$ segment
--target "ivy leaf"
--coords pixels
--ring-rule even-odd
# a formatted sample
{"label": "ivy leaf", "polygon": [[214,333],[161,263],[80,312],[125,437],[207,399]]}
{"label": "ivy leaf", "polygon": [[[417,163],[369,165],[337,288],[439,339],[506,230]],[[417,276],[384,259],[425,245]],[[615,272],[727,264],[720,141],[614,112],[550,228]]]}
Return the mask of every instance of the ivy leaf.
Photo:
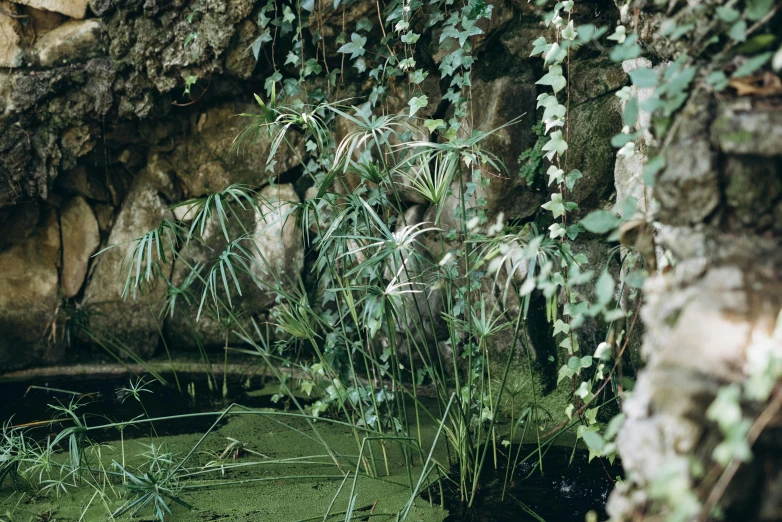
{"label": "ivy leaf", "polygon": [[313,12],[315,8],[315,4],[314,0],[303,0],[301,4],[301,8],[309,12]]}
{"label": "ivy leaf", "polygon": [[551,239],[555,239],[566,236],[566,229],[560,223],[556,222],[549,226],[549,232],[550,230],[549,236]]}
{"label": "ivy leaf", "polygon": [[627,38],[626,29],[623,25],[616,26],[616,28],[614,33],[607,38],[608,40],[612,40],[617,42],[617,44],[623,44]]}
{"label": "ivy leaf", "polygon": [[438,129],[446,127],[445,123],[443,119],[438,119],[434,120],[428,119],[424,121],[424,125],[430,133],[431,133]]}
{"label": "ivy leaf", "polygon": [[548,151],[545,156],[551,162],[555,154],[562,156],[568,148],[567,142],[563,139],[562,132],[558,130],[551,133],[549,141],[542,147],[542,151]]}
{"label": "ivy leaf", "polygon": [[545,55],[544,58],[544,67],[552,64],[559,63],[566,57],[566,50],[560,47],[559,43],[554,43]]}
{"label": "ivy leaf", "polygon": [[558,375],[558,379],[557,383],[558,383],[564,379],[572,378],[575,374],[575,372],[566,365],[563,365],[560,369]]}
{"label": "ivy leaf", "polygon": [[634,85],[639,88],[648,88],[655,87],[658,82],[658,77],[656,72],[649,68],[643,67],[634,70],[629,73],[629,75]]}
{"label": "ivy leaf", "polygon": [[598,304],[603,306],[609,303],[614,296],[615,283],[612,276],[605,269],[596,282],[595,293]]}
{"label": "ivy leaf", "polygon": [[593,24],[580,24],[578,31],[578,39],[579,43],[584,44],[588,43],[600,38],[608,31],[608,27],[602,27],[598,28]]}
{"label": "ivy leaf", "polygon": [[772,53],[770,52],[766,52],[748,60],[732,74],[733,78],[748,76],[764,65],[770,60]]}
{"label": "ivy leaf", "polygon": [[537,81],[536,84],[543,85],[547,85],[551,86],[555,94],[562,90],[568,84],[562,73],[562,69],[561,65],[553,65],[549,68],[549,72]]}
{"label": "ivy leaf", "polygon": [[747,3],[746,13],[748,18],[752,21],[757,21],[764,17],[770,10],[774,0],[748,0]]}
{"label": "ivy leaf", "polygon": [[585,431],[582,433],[582,437],[590,450],[598,453],[602,450],[605,445],[603,438],[597,433],[593,431]]}
{"label": "ivy leaf", "polygon": [[553,335],[555,336],[560,333],[568,334],[570,330],[570,326],[566,323],[558,318],[554,324],[554,330]]}
{"label": "ivy leaf", "polygon": [[272,37],[269,29],[265,29],[261,34],[250,46],[253,54],[256,60],[258,60],[261,48],[264,43],[272,41]]}
{"label": "ivy leaf", "polygon": [[421,69],[419,69],[410,74],[410,78],[411,82],[417,85],[423,82],[429,73]]}
{"label": "ivy leaf", "polygon": [[413,97],[409,100],[408,104],[410,108],[409,116],[412,117],[421,109],[426,107],[428,104],[428,96],[424,95],[420,95],[422,96]]}
{"label": "ivy leaf", "polygon": [[356,31],[371,31],[373,24],[368,18],[361,18],[357,23],[356,27]]}
{"label": "ivy leaf", "polygon": [[538,54],[543,54],[549,49],[549,45],[545,37],[539,36],[533,43],[533,49],[530,55],[530,57],[534,56]]}
{"label": "ivy leaf", "polygon": [[567,226],[566,232],[569,239],[573,241],[577,238],[580,233],[584,231],[584,227],[579,224],[574,224]]}
{"label": "ivy leaf", "polygon": [[281,81],[283,77],[279,71],[275,71],[271,76],[267,77],[264,83],[264,87],[266,91],[267,96],[270,97],[272,96],[272,92],[274,88],[275,83]]}
{"label": "ivy leaf", "polygon": [[655,177],[658,172],[662,170],[665,166],[665,160],[663,156],[659,155],[652,159],[647,162],[644,168],[642,176],[644,184],[648,187],[652,187],[654,184]]}
{"label": "ivy leaf", "polygon": [[740,404],[741,396],[741,390],[738,385],[733,384],[719,389],[716,397],[706,412],[706,417],[710,420],[716,421],[722,430],[726,431],[734,424],[740,421],[743,415]]}
{"label": "ivy leaf", "polygon": [[416,43],[420,37],[422,35],[412,32],[408,32],[401,37],[401,41],[406,44],[412,45]]}
{"label": "ivy leaf", "polygon": [[354,59],[365,54],[364,46],[366,45],[367,38],[356,33],[351,33],[351,42],[346,43],[339,48],[338,52],[346,54],[350,53],[350,58]]}
{"label": "ivy leaf", "polygon": [[737,42],[742,42],[746,41],[746,37],[747,25],[744,20],[737,20],[731,27],[728,33],[729,37],[733,40]]}
{"label": "ivy leaf", "polygon": [[291,64],[295,65],[299,63],[299,56],[292,51],[289,51],[286,58],[284,65]]}
{"label": "ivy leaf", "polygon": [[719,92],[723,90],[728,86],[729,82],[727,77],[722,70],[718,70],[720,71],[715,71],[709,74],[706,80],[707,84],[712,87],[715,91]]}
{"label": "ivy leaf", "polygon": [[318,63],[316,59],[310,57],[305,63],[304,71],[303,72],[303,76],[306,77],[314,73],[316,76],[322,72],[322,66]]}
{"label": "ivy leaf", "polygon": [[720,6],[715,9],[715,11],[720,20],[726,23],[733,23],[739,18],[740,14],[738,10],[729,5],[724,6]]}
{"label": "ivy leaf", "polygon": [[565,205],[562,199],[562,194],[558,193],[551,194],[551,200],[541,206],[543,208],[552,212],[554,218],[557,218],[565,214],[566,210]]}
{"label": "ivy leaf", "polygon": [[597,414],[599,410],[598,406],[595,408],[591,408],[587,409],[584,413],[584,416],[588,422],[588,425],[592,425],[596,423],[597,421]]}
{"label": "ivy leaf", "polygon": [[552,120],[556,120],[564,118],[566,114],[566,106],[559,104],[555,96],[551,96],[550,99],[553,99],[553,103],[547,102],[542,119],[543,121]]}
{"label": "ivy leaf", "polygon": [[404,59],[399,62],[399,69],[406,71],[406,70],[414,68],[416,64],[414,58],[410,57],[405,59]]}
{"label": "ivy leaf", "polygon": [[466,20],[466,19],[462,21],[462,25],[465,29],[464,31],[460,31],[458,37],[459,46],[463,48],[466,42],[469,38],[483,34],[483,30],[476,26],[477,20]]}
{"label": "ivy leaf", "polygon": [[558,168],[554,165],[551,165],[547,171],[547,175],[549,176],[548,186],[555,182],[558,184],[564,180],[564,171]]}
{"label": "ivy leaf", "polygon": [[612,137],[610,142],[613,147],[621,148],[622,147],[629,142],[634,141],[638,137],[638,133],[633,133],[627,134],[623,133],[621,134],[617,134]]}
{"label": "ivy leaf", "polygon": [[574,187],[577,180],[583,178],[583,175],[580,170],[576,169],[572,169],[565,177],[565,183],[568,190],[572,191]]}
{"label": "ivy leaf", "polygon": [[290,23],[295,22],[296,18],[293,12],[290,7],[291,6],[285,5],[283,11],[283,23]]}
{"label": "ivy leaf", "polygon": [[610,54],[610,59],[617,63],[636,58],[641,55],[641,47],[636,43],[637,37],[635,33],[633,33],[625,39],[623,43],[614,47]]}
{"label": "ivy leaf", "polygon": [[623,220],[611,212],[604,210],[597,210],[592,212],[582,219],[580,222],[587,231],[597,234],[604,234],[615,229]]}
{"label": "ivy leaf", "polygon": [[578,34],[574,27],[574,22],[571,20],[565,29],[561,30],[561,35],[564,39],[569,40],[574,40]]}

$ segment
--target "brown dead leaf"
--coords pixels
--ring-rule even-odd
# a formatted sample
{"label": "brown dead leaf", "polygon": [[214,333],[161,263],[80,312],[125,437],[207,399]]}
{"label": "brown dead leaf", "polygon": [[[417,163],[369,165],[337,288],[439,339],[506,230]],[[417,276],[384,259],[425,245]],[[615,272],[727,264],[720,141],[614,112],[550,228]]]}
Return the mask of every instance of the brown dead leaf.
{"label": "brown dead leaf", "polygon": [[775,74],[771,72],[766,72],[761,75],[734,78],[729,81],[729,86],[735,89],[738,96],[769,96],[782,94],[782,80]]}

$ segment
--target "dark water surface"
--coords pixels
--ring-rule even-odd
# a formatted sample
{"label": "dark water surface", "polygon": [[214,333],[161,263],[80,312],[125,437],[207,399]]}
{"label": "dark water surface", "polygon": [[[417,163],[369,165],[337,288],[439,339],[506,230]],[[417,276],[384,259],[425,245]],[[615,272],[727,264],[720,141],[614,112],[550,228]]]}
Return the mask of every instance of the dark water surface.
{"label": "dark water surface", "polygon": [[[281,406],[271,402],[271,396],[257,393],[261,378],[254,378],[256,394],[245,388],[246,382],[229,376],[226,397],[222,393],[222,378],[218,376],[216,389],[210,390],[204,375],[180,374],[179,379],[182,386],[182,392],[173,386],[166,386],[150,378],[146,378],[145,390],[138,393],[141,403],[121,387],[130,388],[130,382],[136,383],[139,378],[119,378],[72,377],[40,379],[26,382],[0,382],[0,422],[10,421],[11,425],[16,426],[34,423],[33,435],[42,435],[48,432],[58,432],[62,428],[57,424],[35,424],[63,415],[50,406],[68,406],[72,401],[82,405],[75,411],[89,427],[118,422],[126,422],[138,417],[156,417],[220,411],[233,402],[254,408]],[[156,434],[160,436],[204,432],[216,420],[217,416],[204,416],[177,420],[154,422]],[[130,438],[150,435],[151,427],[145,424],[126,428],[123,437]],[[90,433],[90,437],[97,441],[115,440],[119,438],[118,429],[109,429],[102,433],[98,430]],[[195,396],[188,395],[187,388],[189,384],[194,386]]]}
{"label": "dark water surface", "polygon": [[[605,503],[617,477],[623,475],[622,468],[616,460],[613,466],[607,460],[595,458],[589,463],[587,450],[558,446],[550,446],[543,456],[543,472],[538,466],[538,460],[534,457],[517,465],[503,501],[502,497],[508,463],[506,459],[499,459],[497,471],[488,461],[473,507],[468,509],[460,502],[458,489],[453,484],[445,489],[446,507],[451,514],[444,520],[448,522],[522,522],[543,520],[547,522],[583,522],[588,512],[594,511],[600,521],[608,519],[605,509]],[[525,444],[521,450],[521,461],[527,455],[538,452],[535,444]],[[512,455],[516,455],[518,447],[514,445]]]}

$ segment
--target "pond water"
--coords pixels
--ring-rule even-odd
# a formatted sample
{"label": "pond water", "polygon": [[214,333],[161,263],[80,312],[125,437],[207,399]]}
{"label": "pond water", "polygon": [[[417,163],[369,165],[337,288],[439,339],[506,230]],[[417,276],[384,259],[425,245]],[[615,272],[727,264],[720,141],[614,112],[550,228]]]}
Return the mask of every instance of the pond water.
{"label": "pond water", "polygon": [[[173,386],[163,384],[153,378],[124,377],[78,377],[40,379],[30,382],[0,382],[0,421],[11,420],[15,426],[52,419],[57,412],[51,406],[67,406],[71,401],[79,403],[78,413],[86,418],[88,424],[104,424],[108,422],[127,421],[141,415],[153,417],[211,412],[219,411],[232,403],[240,403],[251,408],[274,408],[280,406],[272,401],[273,393],[263,393],[263,382],[261,377],[249,378],[227,378],[226,394],[223,395],[221,377],[211,391],[204,374],[179,373],[182,391]],[[207,416],[155,422],[155,433],[160,436],[203,432],[213,423],[214,417]],[[101,441],[116,439],[116,432],[95,432],[92,437]],[[150,435],[149,430],[130,429],[126,431],[125,437],[132,438]],[[137,392],[140,403],[130,390],[135,386],[144,388]],[[47,426],[50,431],[58,430],[57,424]],[[165,376],[173,383],[171,376]]]}
{"label": "pond water", "polygon": [[[184,389],[195,387],[195,395],[149,380],[137,399],[126,390],[132,387],[127,379],[74,378],[0,384],[0,420],[12,419],[13,426],[32,424],[31,436],[43,441],[70,425],[66,422],[35,424],[53,418],[54,411],[48,406],[76,401],[84,405],[76,411],[90,427],[134,418],[189,414],[194,416],[170,421],[159,421],[124,430],[122,443],[117,428],[89,432],[92,465],[109,471],[120,457],[127,468],[142,469],[151,445],[165,448],[177,460],[199,449],[189,456],[179,498],[193,510],[172,502],[172,520],[283,521],[325,520],[344,520],[353,494],[353,520],[391,520],[410,501],[410,481],[421,473],[420,459],[410,466],[396,443],[374,444],[377,467],[382,471],[376,478],[354,473],[358,465],[356,435],[348,427],[334,422],[317,421],[319,441],[304,418],[283,411],[284,401],[273,401],[274,390],[259,379],[229,378],[225,397],[221,389],[210,391],[203,376],[179,375]],[[543,458],[542,474],[536,458],[525,459],[535,446],[500,448],[497,470],[488,464],[472,509],[464,509],[455,487],[444,481],[444,499],[439,499],[440,487],[433,487],[415,500],[408,520],[466,522],[544,521],[553,522],[583,521],[590,510],[605,521],[604,504],[616,476],[621,475],[620,466],[588,459],[585,451],[563,446],[549,446]],[[117,479],[103,491],[84,486],[68,488],[65,494],[34,490],[6,479],[0,488],[0,521],[4,511],[21,515],[7,521],[45,519],[62,521],[105,520],[131,498],[119,487]],[[233,402],[254,409],[227,417],[204,436],[218,417],[215,413]],[[509,450],[514,456],[520,448],[521,457],[505,489]],[[136,517],[120,516],[115,520],[153,520],[151,509],[144,509]],[[435,425],[421,426],[425,445],[435,439]],[[343,476],[325,450],[337,454],[349,479],[343,485]],[[443,443],[434,451],[437,461],[448,462]],[[68,449],[64,443],[53,459],[65,461]]]}
{"label": "pond water", "polygon": [[589,511],[597,516],[597,520],[606,520],[605,503],[617,477],[622,475],[622,466],[597,459],[589,462],[588,451],[569,447],[552,445],[542,451],[542,472],[536,444],[526,444],[521,446],[514,445],[506,449],[513,459],[517,453],[529,459],[516,463],[512,476],[508,471],[508,458],[499,458],[496,471],[493,466],[488,466],[482,476],[482,485],[477,494],[473,507],[468,510],[459,500],[458,491],[453,487],[446,489],[446,506],[451,514],[444,520],[448,522],[483,522],[584,521]]}

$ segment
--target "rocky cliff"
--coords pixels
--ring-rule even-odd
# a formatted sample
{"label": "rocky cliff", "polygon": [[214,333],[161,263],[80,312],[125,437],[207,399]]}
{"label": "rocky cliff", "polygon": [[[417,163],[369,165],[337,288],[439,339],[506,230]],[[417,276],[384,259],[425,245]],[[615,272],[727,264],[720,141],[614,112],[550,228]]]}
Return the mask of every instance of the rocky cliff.
{"label": "rocky cliff", "polygon": [[[119,343],[131,352],[147,357],[158,349],[161,331],[179,349],[193,348],[181,313],[160,317],[155,303],[166,289],[157,285],[135,300],[123,300],[121,273],[128,243],[156,227],[162,218],[184,217],[168,208],[184,199],[212,194],[236,182],[261,190],[274,178],[270,194],[283,191],[279,201],[305,199],[308,186],[301,163],[307,154],[278,156],[272,169],[266,169],[267,142],[234,148],[234,140],[246,123],[236,115],[259,111],[252,94],[264,94],[264,83],[285,51],[266,46],[256,58],[252,46],[261,33],[258,17],[266,3],[244,0],[173,1],[39,0],[0,3],[0,24],[7,51],[0,55],[0,329],[0,368],[8,369],[63,359],[79,325],[90,324],[90,333],[76,335],[84,343]],[[531,220],[548,196],[544,181],[529,183],[518,176],[520,153],[535,146],[536,103],[540,65],[528,57],[532,41],[544,30],[537,12],[525,1],[496,2],[492,18],[479,42],[472,89],[475,128],[489,130],[521,115],[521,122],[494,135],[488,145],[508,164],[510,176],[491,183],[484,195],[493,218],[501,213],[510,222]],[[621,126],[619,101],[613,94],[627,82],[627,74],[592,46],[576,55],[571,107],[573,119],[571,146],[572,165],[586,175],[574,197],[584,211],[613,205],[615,155],[608,142]],[[302,273],[302,243],[293,239],[295,223],[290,219],[261,244],[268,259],[279,259],[291,272]],[[356,2],[343,12],[321,5],[318,32],[332,39],[342,27],[374,14],[374,4]],[[617,17],[612,3],[581,5],[577,12],[583,23],[606,24]],[[210,345],[225,340],[220,325],[204,318],[198,329]],[[434,67],[441,58],[434,43],[419,46],[422,60]],[[432,74],[425,84],[430,100],[440,100],[445,89]],[[347,71],[341,95],[366,96]],[[341,57],[327,39],[324,64],[340,69]],[[262,317],[272,302],[260,296],[246,315]],[[608,245],[587,237],[579,247],[608,253]],[[400,111],[400,96],[390,94],[383,110]],[[182,279],[182,268],[167,266],[164,276],[175,281]],[[103,247],[122,245],[96,258],[91,256]],[[383,38],[377,24],[371,38]]]}

